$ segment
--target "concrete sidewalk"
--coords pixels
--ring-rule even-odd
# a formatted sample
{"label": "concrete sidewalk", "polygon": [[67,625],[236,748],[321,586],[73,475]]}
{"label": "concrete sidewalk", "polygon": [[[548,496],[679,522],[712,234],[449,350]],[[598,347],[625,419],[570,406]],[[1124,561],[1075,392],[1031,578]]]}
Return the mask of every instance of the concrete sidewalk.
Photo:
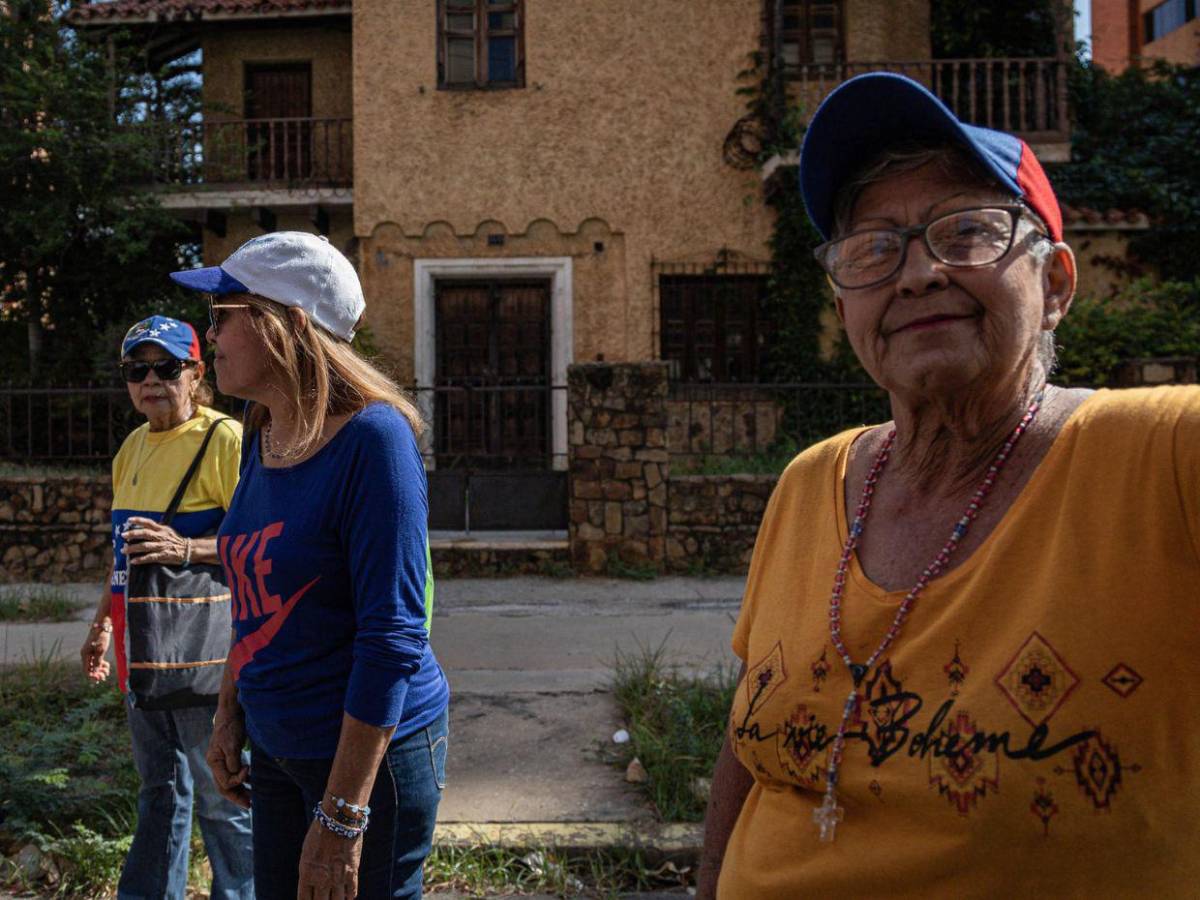
{"label": "concrete sidewalk", "polygon": [[[516,578],[439,580],[431,641],[452,685],[451,737],[446,790],[438,818],[441,839],[519,846],[559,845],[586,847],[608,845],[651,845],[664,850],[686,851],[698,842],[699,826],[663,826],[619,770],[601,760],[601,748],[611,747],[611,735],[622,723],[608,688],[616,655],[662,646],[671,660],[700,673],[735,662],[728,643],[744,585],[744,578],[630,580]],[[4,625],[0,641],[0,663],[51,655],[75,659],[92,610],[82,610],[79,622],[51,625]],[[100,594],[98,585],[59,586],[91,601]],[[17,584],[0,590],[22,590]]]}

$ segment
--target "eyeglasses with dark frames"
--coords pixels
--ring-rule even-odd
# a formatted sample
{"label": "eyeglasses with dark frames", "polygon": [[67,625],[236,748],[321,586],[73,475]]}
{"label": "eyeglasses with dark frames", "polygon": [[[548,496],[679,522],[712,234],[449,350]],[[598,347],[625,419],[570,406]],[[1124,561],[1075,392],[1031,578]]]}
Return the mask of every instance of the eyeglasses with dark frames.
{"label": "eyeglasses with dark frames", "polygon": [[174,381],[179,378],[184,367],[192,365],[193,361],[186,361],[174,358],[157,360],[153,362],[139,361],[122,361],[119,366],[123,379],[129,383],[142,383],[152,370],[161,381]]}
{"label": "eyeglasses with dark frames", "polygon": [[250,308],[251,304],[247,303],[230,303],[214,302],[213,298],[210,296],[208,300],[208,314],[211,329],[214,335],[219,334],[221,326],[224,320],[224,311],[229,310]]}
{"label": "eyeglasses with dark frames", "polygon": [[[914,237],[920,237],[930,255],[944,265],[967,268],[990,265],[1002,259],[1012,248],[1020,219],[1027,210],[1019,205],[975,207],[953,211],[922,224],[904,228],[865,229],[825,243],[814,249],[814,255],[835,285],[845,289],[863,289],[881,284],[892,278],[904,265],[909,244]],[[1038,238],[1049,240],[1048,236],[1036,233]]]}

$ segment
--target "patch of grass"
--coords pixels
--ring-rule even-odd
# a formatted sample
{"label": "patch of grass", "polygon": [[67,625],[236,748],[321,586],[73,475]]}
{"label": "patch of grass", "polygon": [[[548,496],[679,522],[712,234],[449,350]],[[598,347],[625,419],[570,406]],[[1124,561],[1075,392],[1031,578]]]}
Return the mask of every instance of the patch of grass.
{"label": "patch of grass", "polygon": [[[49,653],[28,663],[0,668],[0,852],[13,856],[25,843],[33,843],[50,856],[59,875],[54,885],[37,885],[40,891],[63,897],[108,896],[114,888],[136,823],[137,775],[132,762],[129,735],[122,696],[112,683],[92,686],[84,679],[77,662],[59,661]],[[192,837],[192,884],[204,888],[208,872],[198,831]],[[0,880],[15,880],[13,872],[0,872]]]}
{"label": "patch of grass", "polygon": [[36,589],[27,593],[5,592],[0,594],[0,622],[62,622],[75,620],[80,610],[90,605],[89,602],[52,589]]}
{"label": "patch of grass", "polygon": [[616,746],[617,763],[624,767],[636,756],[650,776],[643,786],[664,821],[701,822],[707,801],[706,787],[723,740],[737,675],[731,668],[718,669],[708,678],[687,674],[668,661],[664,643],[655,648],[643,647],[633,654],[619,654],[615,660],[612,689],[627,724],[630,742]]}
{"label": "patch of grass", "polygon": [[680,456],[671,458],[671,475],[731,475],[742,474],[765,475],[780,475],[800,451],[793,446],[772,449],[756,454]]}
{"label": "patch of grass", "polygon": [[608,577],[644,581],[654,580],[659,574],[658,568],[650,563],[643,563],[627,562],[618,556],[614,555],[607,558],[605,572]]}
{"label": "patch of grass", "polygon": [[680,868],[668,861],[652,867],[641,850],[615,848],[575,853],[553,848],[517,849],[481,845],[463,846],[444,844],[434,846],[425,864],[424,891],[453,890],[475,897],[507,894],[548,893],[561,898],[592,897],[615,897],[619,892],[657,890],[687,886],[691,872],[687,867]]}

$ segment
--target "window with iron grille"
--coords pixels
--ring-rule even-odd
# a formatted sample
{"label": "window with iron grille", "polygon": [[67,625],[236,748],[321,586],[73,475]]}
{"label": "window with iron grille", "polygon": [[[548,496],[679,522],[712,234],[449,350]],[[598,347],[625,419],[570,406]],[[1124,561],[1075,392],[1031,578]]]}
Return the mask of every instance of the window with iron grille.
{"label": "window with iron grille", "polygon": [[661,358],[669,363],[670,376],[673,381],[686,383],[709,382],[755,382],[760,376],[766,344],[766,324],[763,313],[767,294],[767,278],[760,276],[738,275],[662,275],[659,282]]}
{"label": "window with iron grille", "polygon": [[446,89],[516,88],[524,86],[523,0],[438,0],[438,87]]}
{"label": "window with iron grille", "polygon": [[776,0],[779,4],[777,50],[781,64],[786,67],[809,65],[834,65],[844,61],[843,3],[839,2],[815,2],[811,0]]}

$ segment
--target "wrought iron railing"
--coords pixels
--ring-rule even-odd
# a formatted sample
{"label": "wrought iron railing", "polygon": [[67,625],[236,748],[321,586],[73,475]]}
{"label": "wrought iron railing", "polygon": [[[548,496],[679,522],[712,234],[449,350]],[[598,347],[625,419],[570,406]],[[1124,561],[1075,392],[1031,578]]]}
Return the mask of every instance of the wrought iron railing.
{"label": "wrought iron railing", "polygon": [[870,71],[888,71],[906,75],[924,84],[960,118],[970,123],[1018,134],[1031,143],[1069,140],[1067,73],[1065,61],[1056,57],[1034,58],[989,58],[906,61],[854,62],[836,64],[811,64],[787,67],[786,73],[790,80],[789,97],[811,113],[825,96],[844,80]]}
{"label": "wrought iron railing", "polygon": [[88,383],[83,385],[51,386],[0,385],[0,458],[9,463],[99,463],[111,459],[126,436],[142,419],[131,404],[127,390],[121,387]]}
{"label": "wrought iron railing", "polygon": [[353,128],[351,118],[275,118],[270,119],[210,120],[194,123],[148,126],[156,130],[158,147],[157,182],[168,184],[195,185],[200,184],[225,185],[246,183],[294,187],[349,186],[353,180]]}
{"label": "wrought iron railing", "polygon": [[[555,428],[554,418],[565,424],[566,387],[531,384],[463,385],[409,388],[429,426],[421,445],[428,468],[444,471],[500,471],[566,469],[566,435]],[[125,437],[145,419],[134,409],[124,386],[91,383],[68,386],[35,386],[11,383],[0,386],[0,460],[10,463],[98,463],[112,459]],[[240,415],[241,401],[220,396],[215,404],[233,415]]]}
{"label": "wrought iron railing", "polygon": [[778,472],[787,460],[806,447],[840,431],[860,425],[887,421],[891,416],[887,393],[872,383],[734,383],[682,384],[671,384],[668,399],[668,448],[672,457],[672,474],[693,471]]}

